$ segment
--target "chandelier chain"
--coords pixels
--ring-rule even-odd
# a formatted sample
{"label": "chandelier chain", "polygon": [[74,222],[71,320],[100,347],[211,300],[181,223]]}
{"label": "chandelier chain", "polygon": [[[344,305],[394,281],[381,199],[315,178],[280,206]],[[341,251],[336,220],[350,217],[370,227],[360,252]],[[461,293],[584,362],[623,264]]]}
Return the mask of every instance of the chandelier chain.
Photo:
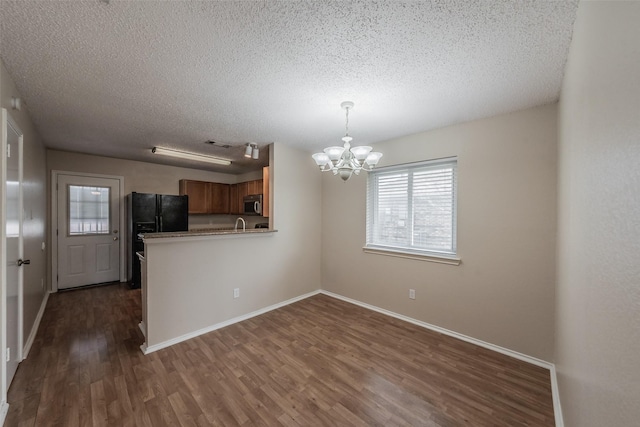
{"label": "chandelier chain", "polygon": [[345,136],[349,136],[348,130],[349,120],[349,107],[347,107],[346,110],[346,115],[345,132]]}

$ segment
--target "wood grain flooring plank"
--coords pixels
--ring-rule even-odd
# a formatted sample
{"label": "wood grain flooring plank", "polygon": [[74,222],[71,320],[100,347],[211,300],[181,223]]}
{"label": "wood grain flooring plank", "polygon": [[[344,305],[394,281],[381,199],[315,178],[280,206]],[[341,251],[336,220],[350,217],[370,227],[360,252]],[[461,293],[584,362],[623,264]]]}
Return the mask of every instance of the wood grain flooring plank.
{"label": "wood grain flooring plank", "polygon": [[122,426],[127,427],[198,426],[333,426],[337,425],[398,426],[554,426],[549,370],[321,294],[144,356],[138,347],[145,340],[137,326],[141,317],[140,291],[115,284],[51,294],[28,359],[21,363],[9,391],[10,406],[5,426]]}

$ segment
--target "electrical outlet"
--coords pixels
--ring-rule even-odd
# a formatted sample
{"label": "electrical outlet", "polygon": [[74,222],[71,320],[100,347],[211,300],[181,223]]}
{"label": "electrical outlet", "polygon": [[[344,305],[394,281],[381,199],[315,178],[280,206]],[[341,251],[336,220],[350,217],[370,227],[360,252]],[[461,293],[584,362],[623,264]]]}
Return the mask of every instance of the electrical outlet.
{"label": "electrical outlet", "polygon": [[415,293],[415,289],[409,289],[409,298],[411,299],[415,299],[416,297]]}
{"label": "electrical outlet", "polygon": [[240,289],[238,288],[234,288],[233,295],[234,299],[237,298],[239,298],[240,294]]}

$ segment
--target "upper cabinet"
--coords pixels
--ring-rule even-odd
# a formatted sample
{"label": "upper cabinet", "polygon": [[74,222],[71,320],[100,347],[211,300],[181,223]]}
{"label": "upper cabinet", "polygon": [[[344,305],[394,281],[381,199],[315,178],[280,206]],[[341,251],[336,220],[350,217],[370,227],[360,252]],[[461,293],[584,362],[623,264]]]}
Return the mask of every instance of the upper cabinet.
{"label": "upper cabinet", "polygon": [[179,181],[179,185],[180,195],[189,195],[189,214],[243,214],[243,198],[248,195],[263,194],[263,205],[262,210],[265,217],[269,216],[270,197],[269,190],[269,167],[263,167],[263,179],[244,182],[236,184],[226,184],[200,181],[188,180],[184,179]]}
{"label": "upper cabinet", "polygon": [[232,214],[242,214],[244,205],[243,202],[243,198],[248,195],[263,194],[263,188],[262,184],[263,180],[254,180],[231,185],[231,196],[230,201]]}
{"label": "upper cabinet", "polygon": [[263,205],[262,209],[264,217],[269,217],[270,198],[269,185],[269,167],[265,166],[263,169],[262,192],[263,196]]}
{"label": "upper cabinet", "polygon": [[209,213],[209,201],[210,197],[209,192],[209,183],[201,181],[183,180],[179,180],[179,195],[188,195],[188,210],[189,214],[205,214]]}
{"label": "upper cabinet", "polygon": [[230,214],[230,184],[210,183],[210,193],[211,197],[210,202],[210,213],[215,214]]}
{"label": "upper cabinet", "polygon": [[179,187],[180,195],[185,195],[189,196],[189,214],[230,214],[230,185],[226,184],[191,180],[179,180]]}

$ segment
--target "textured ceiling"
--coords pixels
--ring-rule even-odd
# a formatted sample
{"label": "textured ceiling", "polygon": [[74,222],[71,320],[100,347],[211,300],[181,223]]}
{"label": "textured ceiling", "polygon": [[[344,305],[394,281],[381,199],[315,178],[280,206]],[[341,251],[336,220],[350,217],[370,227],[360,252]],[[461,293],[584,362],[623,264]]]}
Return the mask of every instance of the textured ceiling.
{"label": "textured ceiling", "polygon": [[250,141],[262,145],[275,141],[311,151],[339,143],[344,130],[344,113],[339,106],[344,99],[356,102],[349,119],[353,145],[369,144],[451,124],[557,101],[577,7],[577,1],[345,1],[108,1],[0,1],[0,54],[47,146],[52,148],[237,173],[242,171],[242,165],[230,168],[153,158],[150,148],[160,145],[237,159],[242,150],[219,148],[204,143],[211,139],[234,147]]}

